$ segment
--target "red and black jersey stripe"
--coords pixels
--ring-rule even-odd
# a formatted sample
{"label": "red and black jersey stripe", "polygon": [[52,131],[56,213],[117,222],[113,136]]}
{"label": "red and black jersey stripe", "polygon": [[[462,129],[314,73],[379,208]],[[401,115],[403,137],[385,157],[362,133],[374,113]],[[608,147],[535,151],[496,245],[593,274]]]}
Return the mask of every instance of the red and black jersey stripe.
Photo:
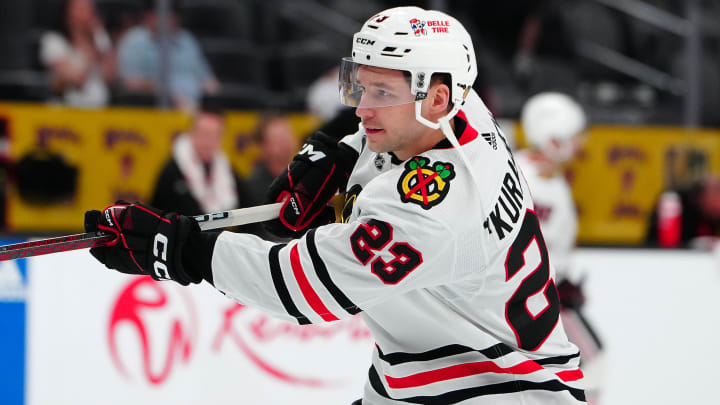
{"label": "red and black jersey stripe", "polygon": [[332,280],[324,262],[318,253],[317,247],[315,241],[315,233],[316,229],[311,229],[306,236],[307,248],[312,261],[315,272],[318,278],[332,296],[343,309],[350,314],[354,315],[362,311],[359,307],[352,302]]}
{"label": "red and black jersey stripe", "polygon": [[285,282],[279,262],[279,252],[286,244],[279,244],[274,246],[270,249],[269,256],[269,263],[274,286],[283,306],[288,314],[295,317],[300,325],[310,324],[311,322],[305,315],[301,313],[293,301]]}
{"label": "red and black jersey stripe", "polygon": [[557,379],[540,382],[518,379],[517,376],[530,374],[543,369],[543,364],[567,364],[573,359],[579,357],[579,352],[571,355],[551,357],[534,361],[528,360],[509,367],[499,367],[493,360],[514,352],[509,346],[500,343],[484,349],[476,349],[463,345],[453,344],[418,353],[407,353],[399,352],[384,354],[376,344],[379,358],[392,366],[405,363],[430,361],[465,353],[476,352],[491,360],[463,363],[402,377],[384,377],[389,387],[395,389],[411,388],[489,372],[494,373],[511,374],[516,376],[510,381],[460,389],[433,396],[419,396],[404,398],[393,398],[389,396],[376,369],[372,367],[369,373],[370,384],[379,395],[403,402],[427,404],[452,404],[472,398],[486,395],[505,394],[529,390],[566,391],[579,401],[585,401],[584,391],[567,385],[563,383],[577,380],[583,378],[580,369],[563,371],[556,373]]}
{"label": "red and black jersey stripe", "polygon": [[574,388],[566,385],[557,380],[552,380],[540,382],[536,382],[524,380],[515,380],[511,381],[461,389],[447,392],[442,394],[431,396],[418,396],[403,398],[394,398],[389,395],[382,383],[379,375],[374,366],[371,366],[369,372],[369,381],[370,385],[380,396],[397,401],[419,404],[454,404],[472,398],[490,395],[507,394],[531,390],[539,390],[557,392],[566,391],[579,401],[586,401],[585,393],[582,389]]}

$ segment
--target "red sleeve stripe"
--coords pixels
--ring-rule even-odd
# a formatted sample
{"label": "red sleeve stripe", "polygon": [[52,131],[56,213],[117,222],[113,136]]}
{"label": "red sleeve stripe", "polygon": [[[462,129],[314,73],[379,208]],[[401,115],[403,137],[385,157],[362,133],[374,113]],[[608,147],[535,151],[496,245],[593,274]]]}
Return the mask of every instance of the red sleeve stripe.
{"label": "red sleeve stripe", "polygon": [[270,249],[269,256],[269,263],[272,280],[279,298],[286,311],[292,316],[297,319],[299,324],[303,325],[312,323],[304,314],[299,311],[292,299],[282,274],[282,269],[279,262],[279,252],[286,244],[277,244]]}
{"label": "red sleeve stripe", "polygon": [[555,374],[562,380],[566,382],[576,381],[582,379],[584,376],[581,370],[579,369],[575,369],[577,370],[572,370],[562,371]]}
{"label": "red sleeve stripe", "polygon": [[[415,374],[404,377],[393,377],[385,375],[389,388],[396,389],[418,387],[438,382],[480,374],[491,372],[498,373],[520,375],[528,374],[545,369],[540,365],[532,360],[528,360],[511,367],[503,368],[491,361],[487,361],[468,363],[455,365],[435,370],[428,371]],[[559,372],[557,376],[565,381],[572,381],[582,378],[582,374],[580,370]],[[566,380],[562,377],[570,379]]]}
{"label": "red sleeve stripe", "polygon": [[332,314],[322,301],[310,284],[306,276],[299,257],[297,244],[295,244],[290,251],[290,260],[293,273],[300,289],[305,299],[310,306],[321,318],[327,322],[339,320],[336,316]]}

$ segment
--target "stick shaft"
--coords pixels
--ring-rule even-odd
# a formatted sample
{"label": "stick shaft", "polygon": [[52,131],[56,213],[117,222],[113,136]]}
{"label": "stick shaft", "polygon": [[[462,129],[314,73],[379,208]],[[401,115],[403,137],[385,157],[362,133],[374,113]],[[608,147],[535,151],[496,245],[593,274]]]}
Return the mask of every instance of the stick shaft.
{"label": "stick shaft", "polygon": [[67,251],[100,246],[112,240],[114,236],[107,234],[98,232],[96,233],[86,233],[69,235],[53,238],[0,246],[0,261],[12,260],[20,258],[41,255],[58,252]]}
{"label": "stick shaft", "polygon": [[270,204],[238,209],[211,214],[195,216],[194,218],[199,224],[201,230],[215,229],[232,226],[237,226],[270,220],[277,218],[283,203],[279,202]]}
{"label": "stick shaft", "polygon": [[[114,236],[104,232],[90,232],[63,236],[52,238],[0,246],[0,261],[12,260],[27,257],[100,246],[104,245],[112,240]],[[277,218],[282,202],[264,205],[196,216],[194,218],[199,224],[202,231],[265,221]]]}

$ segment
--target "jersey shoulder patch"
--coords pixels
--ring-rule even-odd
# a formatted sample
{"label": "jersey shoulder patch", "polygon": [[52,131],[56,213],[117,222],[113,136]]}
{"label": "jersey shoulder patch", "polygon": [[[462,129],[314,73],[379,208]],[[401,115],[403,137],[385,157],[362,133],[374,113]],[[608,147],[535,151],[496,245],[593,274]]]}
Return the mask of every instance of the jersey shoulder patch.
{"label": "jersey shoulder patch", "polygon": [[450,189],[451,182],[455,177],[455,169],[452,163],[439,161],[431,162],[430,158],[423,156],[415,156],[407,161],[397,183],[397,190],[403,203],[407,203],[416,204],[427,210],[441,203],[447,195]]}

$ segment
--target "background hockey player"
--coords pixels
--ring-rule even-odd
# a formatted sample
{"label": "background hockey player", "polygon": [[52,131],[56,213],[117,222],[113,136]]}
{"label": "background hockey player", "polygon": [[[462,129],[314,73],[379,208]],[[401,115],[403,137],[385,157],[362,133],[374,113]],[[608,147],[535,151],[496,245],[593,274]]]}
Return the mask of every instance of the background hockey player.
{"label": "background hockey player", "polygon": [[600,382],[602,345],[597,335],[580,311],[585,299],[580,282],[575,279],[577,275],[572,274],[572,255],[575,248],[578,228],[576,210],[570,186],[565,178],[565,169],[580,151],[586,125],[586,116],[581,106],[570,97],[562,93],[546,92],[531,97],[523,107],[521,115],[522,125],[526,140],[530,147],[517,153],[516,160],[526,178],[549,253],[551,262],[556,271],[563,320],[568,337],[580,348],[582,355],[582,368],[586,378],[586,388],[590,399],[596,397]]}
{"label": "background hockey player", "polygon": [[[112,269],[187,284],[205,280],[230,297],[298,324],[329,322],[360,313],[376,341],[362,404],[418,403],[449,404],[576,404],[585,402],[578,349],[568,341],[559,317],[560,305],[552,269],[527,186],[492,115],[472,88],[477,72],[472,41],[463,26],[450,15],[413,6],[386,10],[368,19],[353,39],[352,56],[343,60],[340,69],[341,100],[354,108],[362,121],[358,131],[340,141],[319,132],[311,137],[284,173],[271,185],[272,200],[286,201],[279,218],[285,229],[302,235],[286,244],[277,244],[252,235],[226,232],[200,232],[193,219],[138,204],[119,204],[86,214],[86,229],[101,229],[118,235],[111,246],[91,249],[92,255]],[[346,200],[342,223],[335,223],[326,206],[337,190],[345,190]]]}

